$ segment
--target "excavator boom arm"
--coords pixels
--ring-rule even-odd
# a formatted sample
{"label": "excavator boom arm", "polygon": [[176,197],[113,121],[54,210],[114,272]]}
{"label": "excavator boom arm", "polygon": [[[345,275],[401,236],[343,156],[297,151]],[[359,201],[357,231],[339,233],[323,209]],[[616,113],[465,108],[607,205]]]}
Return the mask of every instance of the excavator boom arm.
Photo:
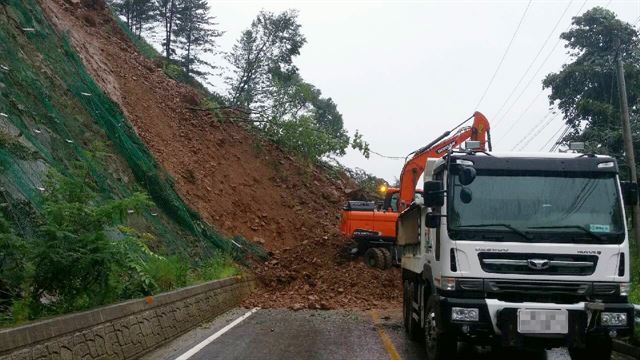
{"label": "excavator boom arm", "polygon": [[[447,138],[432,145],[425,146],[414,153],[412,157],[405,163],[400,176],[400,188],[398,206],[398,210],[401,211],[408,207],[413,200],[415,190],[418,180],[422,174],[428,158],[439,158],[445,156],[449,150],[459,146],[466,140],[480,141],[480,149],[485,150],[487,145],[487,139],[490,128],[489,122],[483,114],[476,111],[473,115],[474,123],[470,126],[459,128],[455,134]],[[442,135],[441,138],[449,136],[450,131]]]}

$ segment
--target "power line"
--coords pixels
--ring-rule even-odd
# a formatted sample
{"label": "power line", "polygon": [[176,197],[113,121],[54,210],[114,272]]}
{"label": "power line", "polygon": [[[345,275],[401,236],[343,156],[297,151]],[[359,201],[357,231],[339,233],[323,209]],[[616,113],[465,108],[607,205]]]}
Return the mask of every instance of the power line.
{"label": "power line", "polygon": [[369,153],[376,155],[380,157],[389,159],[398,160],[405,160],[405,157],[397,156],[392,156],[384,155],[380,153],[370,150],[369,149]]}
{"label": "power line", "polygon": [[550,152],[552,152],[556,151],[559,147],[563,138],[564,138],[570,129],[570,127],[571,126],[567,125],[564,130],[561,134],[557,139],[554,145],[551,147]]}
{"label": "power line", "polygon": [[502,56],[500,61],[481,97],[476,106],[475,109],[478,109],[480,105],[484,99],[489,90],[499,71],[508,53],[519,30],[528,11],[533,0],[529,0],[525,9],[515,30],[510,40],[506,49]]}
{"label": "power line", "polygon": [[[523,90],[509,108],[497,122],[499,123],[509,112],[511,109],[523,94],[532,81],[553,52],[559,43],[561,39],[559,38],[554,45],[554,46],[543,62],[538,68]],[[503,139],[514,128],[515,124],[520,121],[525,113],[527,113],[533,104],[537,99],[544,91],[544,89],[536,95],[536,96],[526,108],[523,112],[499,140]],[[575,16],[578,16],[588,1],[589,0],[585,0],[580,7],[578,11]],[[534,136],[536,136],[547,126],[551,123],[550,119]],[[559,138],[558,142],[564,137],[569,130],[567,127]],[[533,137],[531,137],[527,140],[525,145],[521,146],[521,151],[526,146],[532,141]],[[603,6],[606,8],[611,4],[612,0],[610,0]],[[523,141],[530,134],[526,134],[519,142]],[[553,151],[559,147],[559,143],[557,143],[554,146]],[[640,22],[640,16],[635,22]],[[570,24],[567,28],[568,31],[570,29],[571,25]],[[571,59],[569,54],[569,56],[567,56],[567,60]],[[536,126],[530,131],[533,131],[537,126]],[[544,147],[548,144],[549,140],[547,142]],[[555,133],[557,134],[560,130]],[[550,113],[546,114],[549,115]]]}
{"label": "power line", "polygon": [[[549,112],[534,128],[532,128],[528,135],[521,139],[522,144],[517,151],[521,151],[529,145],[531,141],[541,134],[544,129],[548,126],[555,120],[558,118],[559,114],[557,114],[554,116],[548,116],[553,113]],[[512,148],[512,152],[517,145],[517,144]],[[545,120],[548,117],[546,121]]]}
{"label": "power line", "polygon": [[[553,46],[550,51],[542,62],[538,67],[535,72],[532,76],[514,101],[509,107],[495,123],[500,123],[506,116],[523,95],[546,63],[549,59],[557,47],[560,43],[562,39],[561,40],[560,36]],[[516,121],[513,122],[511,126],[500,139],[502,139],[513,129],[515,125],[527,112],[540,95],[545,91],[542,89],[529,104],[521,114]],[[578,16],[589,0],[584,0],[582,4],[578,10],[575,16]],[[572,26],[570,24],[565,31],[569,30]],[[570,55],[569,55],[565,61],[570,59]],[[608,6],[610,2],[606,5],[604,6]]]}
{"label": "power line", "polygon": [[[531,84],[553,53],[554,51],[560,43],[562,39],[559,37],[555,43],[550,51],[538,67],[535,72],[514,101],[500,118],[497,119],[496,123],[500,123],[505,116],[510,112],[513,107],[519,100],[526,91],[526,90]],[[590,0],[584,0],[578,11],[575,16],[578,16],[586,4]],[[570,29],[571,25],[569,25],[565,31]]]}
{"label": "power line", "polygon": [[553,28],[538,51],[534,58],[528,66],[524,73],[520,78],[515,86],[496,113],[496,117],[498,116],[515,93],[518,88],[537,60],[553,35],[572,4],[574,0],[571,0],[567,5],[555,24]]}
{"label": "power line", "polygon": [[567,125],[563,123],[559,129],[553,133],[553,134],[542,146],[538,148],[538,151],[541,151],[546,148],[550,144],[553,139],[556,139],[558,135]]}
{"label": "power line", "polygon": [[527,112],[534,104],[535,102],[544,91],[545,90],[541,90],[527,106],[525,109],[515,121],[511,122],[511,126],[509,128],[496,142],[498,142],[506,137],[511,131],[515,126],[523,117]]}

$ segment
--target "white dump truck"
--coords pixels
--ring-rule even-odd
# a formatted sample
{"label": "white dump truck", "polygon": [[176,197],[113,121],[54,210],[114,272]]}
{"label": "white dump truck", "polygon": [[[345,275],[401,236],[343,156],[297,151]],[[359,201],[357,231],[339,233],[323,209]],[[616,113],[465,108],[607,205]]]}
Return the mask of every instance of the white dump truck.
{"label": "white dump truck", "polygon": [[518,348],[546,348],[567,346],[572,359],[610,359],[613,338],[627,336],[633,332],[634,310],[627,297],[630,285],[629,246],[623,198],[637,201],[637,190],[632,186],[620,186],[617,161],[611,157],[572,153],[521,154],[455,151],[443,158],[427,160],[424,173],[424,204],[414,203],[398,217],[398,242],[402,255],[404,321],[407,332],[414,339],[424,339],[429,360],[454,358],[458,341]]}

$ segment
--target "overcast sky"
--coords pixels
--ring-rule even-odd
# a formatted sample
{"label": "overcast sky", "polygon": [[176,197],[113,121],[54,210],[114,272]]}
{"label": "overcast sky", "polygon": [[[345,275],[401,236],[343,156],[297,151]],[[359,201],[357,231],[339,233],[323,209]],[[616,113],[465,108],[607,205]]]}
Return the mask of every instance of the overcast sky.
{"label": "overcast sky", "polygon": [[[295,61],[304,79],[321,89],[324,95],[333,98],[344,118],[345,126],[352,135],[357,128],[365,137],[373,151],[390,156],[402,156],[422,146],[478,110],[487,116],[493,127],[494,150],[508,151],[512,149],[530,151],[549,150],[563,124],[560,116],[550,114],[546,91],[542,92],[541,79],[550,72],[557,71],[567,59],[564,41],[558,41],[558,35],[569,27],[572,17],[595,6],[605,6],[625,21],[635,23],[640,16],[640,0],[597,0],[549,1],[533,0],[494,80],[480,105],[476,107],[499,63],[527,7],[528,0],[516,1],[210,1],[212,12],[225,34],[218,42],[222,51],[228,50],[261,9],[277,12],[292,8],[299,10],[299,22],[308,41]],[[381,158],[373,153],[368,160],[358,153],[351,150],[340,162],[351,167],[359,167],[390,181],[399,176],[404,161]],[[523,79],[509,101],[503,106],[521,78]]]}

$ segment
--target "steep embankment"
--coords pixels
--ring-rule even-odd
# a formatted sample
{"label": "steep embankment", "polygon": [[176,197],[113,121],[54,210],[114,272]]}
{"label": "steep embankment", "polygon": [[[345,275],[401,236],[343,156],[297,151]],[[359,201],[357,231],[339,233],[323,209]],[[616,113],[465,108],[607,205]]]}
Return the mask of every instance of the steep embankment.
{"label": "steep embankment", "polygon": [[44,17],[36,0],[10,0],[0,4],[0,208],[3,217],[12,223],[21,236],[28,238],[34,236],[41,220],[37,213],[43,209],[43,196],[52,189],[47,180],[52,172],[68,176],[76,170],[86,171],[96,191],[104,198],[121,198],[141,190],[151,194],[155,202],[148,211],[132,214],[131,224],[138,230],[151,234],[155,238],[147,244],[154,250],[160,250],[164,254],[178,254],[197,258],[197,254],[210,255],[215,247],[230,248],[232,244],[213,233],[208,233],[197,217],[192,214],[175,192],[167,176],[126,121],[117,105],[104,95],[84,69],[80,60],[65,38],[56,33]]}
{"label": "steep embankment", "polygon": [[178,192],[205,220],[229,235],[239,235],[263,245],[273,255],[266,264],[256,265],[256,271],[265,287],[249,302],[264,306],[318,307],[383,307],[400,300],[400,283],[397,269],[385,272],[367,268],[360,262],[342,262],[339,255],[346,241],[337,231],[337,215],[346,190],[343,181],[334,180],[321,169],[301,163],[275,146],[253,135],[240,124],[215,118],[211,113],[197,110],[201,96],[193,89],[168,78],[157,64],[141,55],[99,1],[87,2],[99,5],[85,6],[77,1],[39,0],[46,14],[59,31],[66,32],[90,73],[103,90],[120,106],[137,133],[156,158],[174,179]]}

